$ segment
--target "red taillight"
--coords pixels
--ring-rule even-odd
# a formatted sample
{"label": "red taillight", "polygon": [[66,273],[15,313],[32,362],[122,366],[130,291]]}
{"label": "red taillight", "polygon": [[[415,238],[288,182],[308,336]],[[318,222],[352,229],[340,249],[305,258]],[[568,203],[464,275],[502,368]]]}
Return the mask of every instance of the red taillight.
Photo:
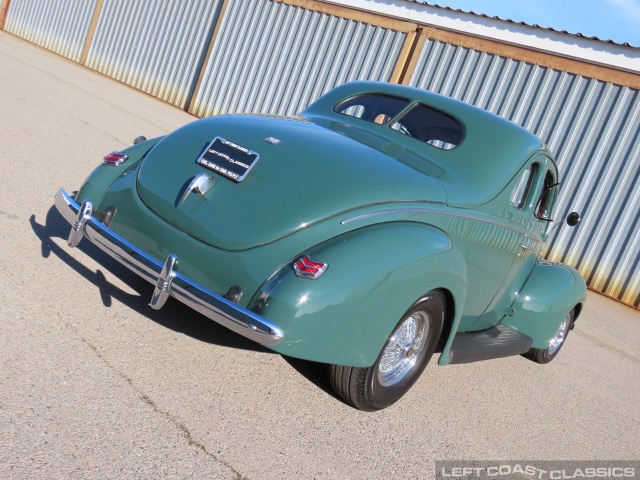
{"label": "red taillight", "polygon": [[120,153],[115,150],[104,157],[103,165],[118,166],[124,162],[129,156]]}
{"label": "red taillight", "polygon": [[324,274],[328,266],[328,264],[315,261],[310,256],[306,255],[301,258],[295,262],[294,267],[295,274],[300,277],[304,278],[315,279],[319,278],[323,274]]}

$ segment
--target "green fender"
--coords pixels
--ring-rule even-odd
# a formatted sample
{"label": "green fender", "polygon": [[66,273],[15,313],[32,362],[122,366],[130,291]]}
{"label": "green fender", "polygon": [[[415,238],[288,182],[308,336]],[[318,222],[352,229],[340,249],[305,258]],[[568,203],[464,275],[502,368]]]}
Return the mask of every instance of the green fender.
{"label": "green fender", "polygon": [[76,195],[75,199],[79,204],[86,199],[90,199],[94,202],[94,206],[99,205],[101,200],[113,182],[120,176],[137,166],[146,155],[163,137],[157,137],[137,144],[119,151],[122,153],[128,155],[128,159],[117,167],[100,164],[87,178]]}
{"label": "green fender", "polygon": [[531,347],[542,349],[547,348],[551,339],[557,331],[558,327],[566,315],[575,307],[577,317],[586,299],[586,285],[584,280],[574,268],[563,264],[543,260],[537,263],[513,306],[513,315],[505,317],[502,323],[534,339]]}
{"label": "green fender", "polygon": [[466,288],[466,270],[463,257],[443,231],[429,225],[407,222],[390,222],[361,228],[335,237],[304,252],[316,260],[329,264],[326,273],[316,280],[296,277],[292,267],[299,255],[273,275],[256,293],[248,307],[278,324],[284,330],[284,341],[271,349],[285,355],[320,362],[360,367],[367,367],[373,364],[394,327],[408,308],[430,290],[439,288],[447,290],[456,305],[463,305]]}

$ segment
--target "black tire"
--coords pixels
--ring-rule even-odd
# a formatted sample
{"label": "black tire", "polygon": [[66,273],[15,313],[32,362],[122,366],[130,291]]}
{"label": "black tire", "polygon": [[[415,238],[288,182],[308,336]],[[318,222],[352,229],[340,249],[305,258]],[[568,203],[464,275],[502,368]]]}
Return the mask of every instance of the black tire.
{"label": "black tire", "polygon": [[446,303],[445,295],[440,290],[433,290],[418,301],[404,314],[391,333],[374,364],[367,368],[332,365],[330,371],[330,380],[333,388],[346,402],[363,411],[373,411],[383,409],[398,401],[411,387],[419,377],[433,355],[443,327]]}
{"label": "black tire", "polygon": [[572,329],[575,316],[575,309],[572,309],[565,317],[559,326],[556,334],[550,342],[548,348],[544,349],[531,348],[529,351],[524,354],[525,357],[539,364],[546,364],[552,361],[557,355],[565,342],[569,332]]}

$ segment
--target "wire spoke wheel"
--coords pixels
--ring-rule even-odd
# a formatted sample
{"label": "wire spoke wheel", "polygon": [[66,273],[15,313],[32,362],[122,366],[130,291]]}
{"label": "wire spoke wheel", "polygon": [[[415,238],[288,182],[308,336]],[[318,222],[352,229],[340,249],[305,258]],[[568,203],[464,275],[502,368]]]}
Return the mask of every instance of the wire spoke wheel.
{"label": "wire spoke wheel", "polygon": [[359,409],[367,411],[379,410],[390,406],[401,398],[417,380],[428,363],[438,343],[444,322],[446,298],[440,290],[433,290],[418,301],[403,315],[387,339],[375,363],[368,368],[331,365],[331,382],[334,389],[344,400]]}
{"label": "wire spoke wheel", "polygon": [[397,383],[403,379],[414,367],[421,352],[425,345],[425,338],[428,334],[429,322],[425,321],[424,312],[416,312],[404,320],[398,328],[383,351],[378,370],[378,380],[382,386],[388,387]]}
{"label": "wire spoke wheel", "polygon": [[536,363],[545,364],[551,362],[556,356],[565,342],[569,332],[573,324],[575,316],[575,308],[566,315],[560,323],[556,331],[549,341],[547,348],[532,348],[523,355]]}
{"label": "wire spoke wheel", "polygon": [[559,326],[557,331],[550,341],[548,348],[548,353],[552,355],[556,353],[560,348],[564,342],[569,329],[571,319],[571,315],[569,313],[564,319]]}

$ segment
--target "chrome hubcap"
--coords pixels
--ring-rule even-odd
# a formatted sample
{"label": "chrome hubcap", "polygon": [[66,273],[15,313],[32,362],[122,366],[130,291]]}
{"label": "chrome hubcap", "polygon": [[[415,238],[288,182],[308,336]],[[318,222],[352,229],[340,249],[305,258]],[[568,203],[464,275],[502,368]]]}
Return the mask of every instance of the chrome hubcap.
{"label": "chrome hubcap", "polygon": [[383,352],[378,369],[378,379],[381,385],[386,387],[394,385],[403,379],[412,369],[415,365],[420,354],[425,346],[428,333],[428,323],[423,312],[416,312],[404,320],[395,332],[388,342]]}
{"label": "chrome hubcap", "polygon": [[566,333],[568,329],[568,325],[570,321],[570,313],[564,319],[559,326],[557,331],[550,341],[548,348],[548,354],[554,354],[560,348],[564,341],[566,337]]}

